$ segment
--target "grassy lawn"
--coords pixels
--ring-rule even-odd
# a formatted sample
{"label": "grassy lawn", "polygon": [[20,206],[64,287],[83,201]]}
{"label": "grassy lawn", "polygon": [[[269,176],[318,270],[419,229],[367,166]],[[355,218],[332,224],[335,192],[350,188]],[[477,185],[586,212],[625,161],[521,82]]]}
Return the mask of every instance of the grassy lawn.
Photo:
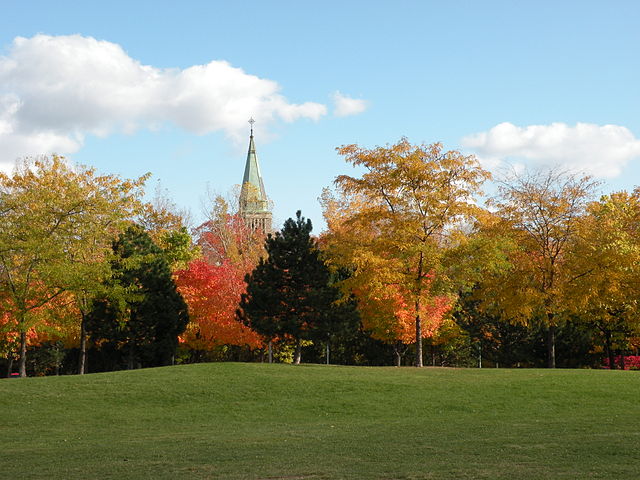
{"label": "grassy lawn", "polygon": [[108,478],[335,479],[637,479],[640,471],[640,372],[572,370],[527,370],[374,368],[215,363],[82,376],[0,380],[0,478],[104,479]]}

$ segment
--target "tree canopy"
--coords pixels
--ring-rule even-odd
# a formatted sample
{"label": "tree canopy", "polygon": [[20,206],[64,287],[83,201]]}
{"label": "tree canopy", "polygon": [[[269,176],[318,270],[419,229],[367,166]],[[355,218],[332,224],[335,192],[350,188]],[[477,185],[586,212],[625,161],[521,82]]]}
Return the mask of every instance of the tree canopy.
{"label": "tree canopy", "polygon": [[422,338],[433,334],[451,302],[443,255],[459,225],[475,215],[478,209],[474,202],[482,184],[489,176],[473,156],[465,156],[455,151],[444,151],[441,144],[413,146],[404,137],[397,144],[369,149],[348,145],[337,149],[347,162],[364,170],[362,177],[342,175],[335,179],[337,197],[326,191],[323,197],[324,214],[329,230],[325,240],[332,263],[353,268],[353,275],[343,283],[345,288],[357,293],[366,328],[382,339],[406,344],[409,340],[408,330],[413,329],[412,339],[416,346],[416,366],[422,366]]}
{"label": "tree canopy", "polygon": [[136,180],[124,180],[112,175],[98,175],[95,170],[79,166],[73,167],[60,157],[54,156],[26,160],[18,165],[11,176],[0,172],[0,297],[5,311],[9,312],[12,320],[4,328],[17,334],[20,344],[20,376],[26,376],[25,366],[28,331],[40,329],[37,311],[67,290],[77,295],[81,311],[84,300],[94,295],[100,283],[108,274],[103,260],[113,237],[123,228],[124,221],[135,212],[146,176]]}
{"label": "tree canopy", "polygon": [[586,272],[581,269],[570,268],[578,264],[570,262],[570,253],[577,236],[578,226],[597,184],[589,177],[583,177],[557,170],[525,171],[502,182],[498,196],[493,203],[498,221],[492,225],[491,235],[504,235],[511,238],[512,244],[517,247],[509,253],[509,267],[495,275],[486,275],[484,283],[484,296],[493,305],[499,304],[503,316],[517,322],[527,323],[538,322],[547,327],[548,367],[555,367],[555,330],[567,311],[566,294],[569,285]]}

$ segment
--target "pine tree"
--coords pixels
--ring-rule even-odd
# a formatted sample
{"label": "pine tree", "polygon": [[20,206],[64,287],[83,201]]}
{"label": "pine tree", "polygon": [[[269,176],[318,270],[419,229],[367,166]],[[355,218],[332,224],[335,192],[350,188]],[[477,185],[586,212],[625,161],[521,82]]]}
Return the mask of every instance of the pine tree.
{"label": "pine tree", "polygon": [[291,338],[295,343],[295,363],[300,364],[302,340],[312,339],[319,334],[325,334],[332,326],[331,318],[339,319],[343,317],[336,303],[340,297],[338,289],[330,285],[330,271],[322,260],[316,242],[310,235],[312,223],[297,211],[295,220],[290,218],[285,223],[281,231],[267,237],[266,242],[267,259],[262,259],[253,272],[246,277],[247,291],[242,297],[238,316],[249,326],[270,341],[277,337],[282,338]]}
{"label": "pine tree", "polygon": [[170,364],[177,348],[177,338],[185,329],[188,322],[187,307],[174,282],[169,265],[162,250],[154,244],[150,237],[141,227],[133,225],[114,243],[114,251],[116,258],[113,263],[114,279],[109,289],[111,296],[96,302],[90,315],[89,330],[92,338],[119,350],[130,369],[139,366],[156,366]]}

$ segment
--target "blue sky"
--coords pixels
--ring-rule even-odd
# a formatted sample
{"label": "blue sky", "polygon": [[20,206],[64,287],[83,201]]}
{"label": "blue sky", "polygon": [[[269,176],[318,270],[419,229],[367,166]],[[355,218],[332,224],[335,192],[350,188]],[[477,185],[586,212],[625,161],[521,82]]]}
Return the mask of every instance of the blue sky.
{"label": "blue sky", "polygon": [[604,181],[603,190],[630,189],[640,183],[640,1],[449,1],[361,1],[125,2],[3,1],[0,20],[0,168],[9,169],[16,156],[54,151],[104,172],[133,177],[151,171],[150,191],[158,180],[179,206],[191,209],[196,220],[202,220],[201,205],[208,189],[224,194],[241,181],[248,142],[248,117],[256,118],[256,143],[267,192],[274,202],[274,218],[280,223],[299,209],[321,230],[323,223],[317,198],[338,174],[353,172],[334,151],[339,145],[355,143],[368,147],[396,142],[403,135],[414,143],[443,141],[445,148],[476,154],[494,172],[509,164],[561,165],[593,174]]}

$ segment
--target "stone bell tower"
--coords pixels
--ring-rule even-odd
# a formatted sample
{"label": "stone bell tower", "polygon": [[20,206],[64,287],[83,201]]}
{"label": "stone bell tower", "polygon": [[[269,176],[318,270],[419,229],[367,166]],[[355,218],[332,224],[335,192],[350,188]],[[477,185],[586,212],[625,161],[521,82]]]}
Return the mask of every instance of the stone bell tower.
{"label": "stone bell tower", "polygon": [[253,129],[253,125],[255,122],[252,117],[249,121],[251,128],[249,146],[242,184],[239,202],[239,214],[252,230],[260,230],[266,234],[271,232],[272,224],[272,214],[269,208],[269,204],[260,170],[254,142]]}

